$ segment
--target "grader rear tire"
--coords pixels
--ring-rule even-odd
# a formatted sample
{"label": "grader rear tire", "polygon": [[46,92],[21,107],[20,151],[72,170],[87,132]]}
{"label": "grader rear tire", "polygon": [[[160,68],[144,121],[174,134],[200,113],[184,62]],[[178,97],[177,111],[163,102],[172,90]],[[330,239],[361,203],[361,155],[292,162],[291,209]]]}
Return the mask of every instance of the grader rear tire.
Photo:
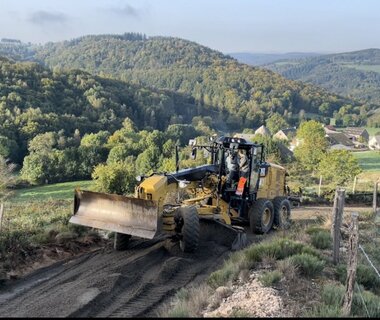
{"label": "grader rear tire", "polygon": [[273,200],[274,207],[274,225],[278,228],[285,229],[289,229],[290,225],[291,205],[288,199],[284,197],[278,197]]}
{"label": "grader rear tire", "polygon": [[272,228],[274,219],[274,209],[273,205],[271,201],[267,199],[260,199],[254,202],[249,212],[250,226],[252,233],[264,234],[268,232]]}
{"label": "grader rear tire", "polygon": [[114,241],[114,249],[118,251],[126,250],[128,247],[129,241],[131,237],[131,235],[115,232]]}
{"label": "grader rear tire", "polygon": [[177,225],[177,231],[180,236],[180,247],[183,252],[194,252],[198,248],[199,240],[200,229],[198,212],[194,206],[188,207],[182,207],[178,209],[175,220]]}

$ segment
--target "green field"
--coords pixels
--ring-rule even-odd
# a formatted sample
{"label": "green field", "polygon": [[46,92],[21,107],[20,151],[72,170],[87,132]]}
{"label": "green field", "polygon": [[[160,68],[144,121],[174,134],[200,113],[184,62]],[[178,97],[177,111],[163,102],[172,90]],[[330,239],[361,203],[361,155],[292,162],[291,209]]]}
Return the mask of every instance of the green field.
{"label": "green field", "polygon": [[22,202],[54,200],[69,200],[73,199],[74,193],[75,188],[79,187],[83,189],[91,190],[93,186],[93,180],[85,180],[83,181],[79,181],[60,183],[48,185],[32,187],[23,189],[16,190],[14,196],[12,198],[12,202]]}
{"label": "green field", "polygon": [[379,132],[380,132],[380,128],[369,127],[365,127],[368,132],[370,136],[372,136]]}
{"label": "green field", "polygon": [[363,152],[353,152],[353,154],[358,160],[360,167],[364,170],[362,171],[375,172],[379,172],[379,178],[380,176],[380,152],[374,151],[365,151]]}

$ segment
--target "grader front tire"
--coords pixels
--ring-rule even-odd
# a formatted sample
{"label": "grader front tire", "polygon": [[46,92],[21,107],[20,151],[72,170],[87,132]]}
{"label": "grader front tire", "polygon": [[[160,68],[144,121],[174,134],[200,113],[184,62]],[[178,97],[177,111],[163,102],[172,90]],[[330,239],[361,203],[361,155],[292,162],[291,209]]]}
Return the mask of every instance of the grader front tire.
{"label": "grader front tire", "polygon": [[194,252],[198,247],[199,243],[199,239],[200,229],[198,212],[194,206],[188,207],[182,207],[178,209],[176,218],[177,230],[179,234],[180,238],[180,247],[183,252]]}

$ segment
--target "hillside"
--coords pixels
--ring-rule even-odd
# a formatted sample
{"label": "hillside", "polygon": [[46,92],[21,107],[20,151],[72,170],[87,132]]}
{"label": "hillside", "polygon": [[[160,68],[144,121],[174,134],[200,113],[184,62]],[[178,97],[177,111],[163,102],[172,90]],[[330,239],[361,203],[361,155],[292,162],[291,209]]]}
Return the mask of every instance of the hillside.
{"label": "hillside", "polygon": [[55,70],[81,69],[99,76],[131,82],[146,87],[175,91],[180,94],[191,95],[197,105],[218,108],[222,113],[224,120],[219,130],[233,130],[260,126],[271,113],[276,112],[284,116],[292,126],[302,119],[311,114],[318,117],[322,121],[326,121],[344,106],[349,106],[353,126],[364,124],[369,107],[348,98],[341,97],[314,86],[288,80],[270,71],[241,64],[231,57],[193,42],[177,38],[163,37],[147,37],[143,35],[126,33],[122,35],[90,35],[67,41],[36,46],[33,59]]}
{"label": "hillside", "polygon": [[[360,104],[350,99],[343,98],[313,86],[287,80],[275,73],[241,64],[232,58],[198,44],[178,38],[133,36],[126,35],[109,35],[87,36],[72,40],[58,43],[50,43],[38,49],[35,55],[35,59],[56,70],[72,68],[79,68],[98,75],[115,78],[123,81],[127,80],[144,86],[175,91],[182,94],[189,94],[195,99],[197,104],[216,107],[224,113],[225,125],[230,128],[252,127],[261,125],[270,112],[276,112],[286,116],[292,124],[299,121],[299,113],[302,109],[304,113],[319,113],[319,107],[325,102],[329,106],[322,115],[328,117],[345,105],[353,105],[352,113],[360,115]],[[228,112],[234,115],[228,116]]]}
{"label": "hillside", "polygon": [[0,57],[6,57],[13,60],[18,61],[28,61],[33,60],[34,53],[35,53],[33,45],[24,43],[18,40],[6,39],[2,39],[0,42]]}
{"label": "hillside", "polygon": [[279,73],[289,79],[298,80],[317,85],[327,89],[334,93],[346,96],[355,99],[361,100],[362,102],[380,104],[380,91],[378,90],[380,83],[380,49],[368,49],[366,50],[336,54],[332,54],[314,57],[277,62],[264,67]]}
{"label": "hillside", "polygon": [[182,95],[147,89],[130,83],[93,76],[83,71],[73,70],[66,72],[54,72],[36,63],[30,62],[14,62],[2,57],[0,61],[0,155],[20,163],[26,154],[29,141],[37,135],[46,132],[55,132],[67,136],[72,136],[78,130],[81,135],[91,132],[106,130],[111,133],[121,128],[125,118],[130,118],[138,130],[147,129],[155,129],[164,130],[173,122],[179,123],[183,122],[188,123],[197,115],[213,115],[213,110],[209,108],[205,110],[195,105],[193,99]]}
{"label": "hillside", "polygon": [[299,59],[301,58],[318,56],[322,55],[320,53],[304,52],[277,53],[261,53],[239,52],[233,53],[227,53],[241,63],[245,63],[254,66],[259,66],[269,64],[280,61],[284,62],[287,60]]}

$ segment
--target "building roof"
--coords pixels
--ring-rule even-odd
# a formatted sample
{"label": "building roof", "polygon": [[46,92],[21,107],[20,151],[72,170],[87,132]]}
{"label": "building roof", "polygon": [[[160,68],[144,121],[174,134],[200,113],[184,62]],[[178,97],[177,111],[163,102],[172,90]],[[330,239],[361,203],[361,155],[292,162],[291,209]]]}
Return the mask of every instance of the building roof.
{"label": "building roof", "polygon": [[356,127],[348,127],[343,130],[344,133],[349,135],[358,136],[362,135],[365,131],[368,131],[364,128]]}
{"label": "building roof", "polygon": [[340,144],[349,147],[353,147],[354,145],[354,144],[344,133],[340,132],[328,132],[326,135],[328,139],[332,145]]}
{"label": "building roof", "polygon": [[292,160],[294,159],[294,155],[292,151],[284,144],[282,143],[278,143],[278,147],[281,154],[281,157],[283,160],[288,159]]}
{"label": "building roof", "polygon": [[296,129],[295,127],[291,127],[291,128],[282,129],[278,131],[278,132],[282,131],[285,135],[289,137],[289,135],[292,135],[296,133]]}
{"label": "building roof", "polygon": [[253,142],[255,134],[250,134],[240,133],[236,133],[233,137],[240,138],[247,140],[249,142]]}
{"label": "building roof", "polygon": [[336,128],[332,125],[325,125],[325,128],[331,131],[336,131]]}
{"label": "building roof", "polygon": [[324,128],[325,132],[328,133],[333,132],[337,132],[335,127],[331,125],[325,125]]}
{"label": "building roof", "polygon": [[255,132],[255,134],[260,134],[264,136],[271,136],[271,134],[270,130],[263,125],[262,126],[258,128]]}

